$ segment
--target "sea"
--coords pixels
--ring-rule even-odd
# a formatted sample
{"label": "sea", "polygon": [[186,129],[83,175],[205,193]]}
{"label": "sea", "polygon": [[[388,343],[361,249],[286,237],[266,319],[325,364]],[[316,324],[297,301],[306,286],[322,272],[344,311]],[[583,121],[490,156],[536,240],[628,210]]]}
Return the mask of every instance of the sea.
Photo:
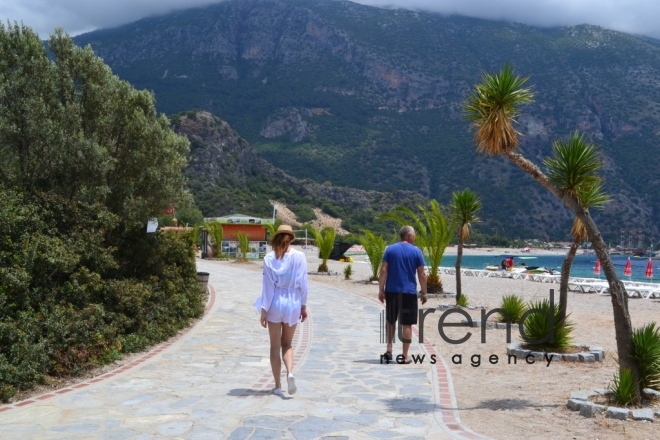
{"label": "sea", "polygon": [[[660,282],[660,261],[651,259],[654,269],[654,275],[657,274],[657,279],[645,277],[648,258],[639,258],[626,255],[611,255],[617,274],[621,280],[652,282]],[[513,256],[517,267],[521,261],[528,266],[538,266],[550,269],[560,270],[564,260],[565,255],[550,255],[518,253],[505,254]],[[577,254],[573,260],[570,275],[574,277],[585,277],[606,279],[602,268],[600,276],[593,273],[597,258],[595,254]],[[499,266],[500,262],[504,258],[504,254],[482,255],[464,255],[462,259],[461,268],[482,269],[489,265]],[[440,267],[455,267],[456,255],[444,255]],[[632,265],[632,276],[624,276],[623,271],[629,257]],[[515,257],[538,257],[534,259],[519,260]]]}

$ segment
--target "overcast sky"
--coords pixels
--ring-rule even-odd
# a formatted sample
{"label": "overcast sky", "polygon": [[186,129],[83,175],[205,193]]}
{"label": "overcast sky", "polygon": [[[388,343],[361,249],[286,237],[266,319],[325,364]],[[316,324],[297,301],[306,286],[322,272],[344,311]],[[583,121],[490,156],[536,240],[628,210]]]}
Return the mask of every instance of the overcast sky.
{"label": "overcast sky", "polygon": [[[457,14],[480,18],[513,21],[539,26],[562,26],[589,23],[625,32],[647,35],[660,38],[660,0],[357,0],[358,3],[376,6],[394,6],[412,9],[424,9],[449,14]],[[44,40],[57,27],[64,27],[72,36],[99,28],[115,27],[151,15],[163,14],[175,10],[215,3],[219,0],[16,0],[0,0],[0,16],[3,20],[20,21],[34,29]]]}

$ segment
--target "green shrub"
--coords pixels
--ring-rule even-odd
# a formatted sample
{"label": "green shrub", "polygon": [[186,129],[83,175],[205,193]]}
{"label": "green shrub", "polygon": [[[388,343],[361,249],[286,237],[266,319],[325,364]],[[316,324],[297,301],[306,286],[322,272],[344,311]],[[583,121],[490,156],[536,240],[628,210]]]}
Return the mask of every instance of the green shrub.
{"label": "green shrub", "polygon": [[655,322],[651,322],[645,326],[633,331],[633,341],[632,356],[635,360],[639,369],[639,389],[643,389],[647,388],[660,391],[660,328],[657,328]]}
{"label": "green shrub", "polygon": [[343,272],[344,274],[345,280],[349,280],[351,279],[352,271],[352,267],[350,264],[346,266]]}
{"label": "green shrub", "polygon": [[636,400],[637,390],[638,389],[631,370],[627,369],[620,370],[621,375],[615,374],[613,381],[609,388],[613,394],[613,399],[620,405],[626,406]]}
{"label": "green shrub", "polygon": [[[527,316],[524,322],[524,331],[528,339],[535,341],[543,339],[549,334],[552,334],[551,340],[541,344],[531,345],[532,348],[539,349],[551,349],[557,351],[561,351],[565,350],[571,346],[572,338],[573,324],[567,319],[562,321],[557,307],[552,308],[550,304],[549,300],[545,299],[540,301],[532,302],[528,305],[528,310],[534,309],[540,312],[535,311]],[[553,321],[550,321],[549,317],[554,317]]]}
{"label": "green shrub", "polygon": [[462,294],[458,300],[457,305],[461,307],[467,307],[468,305],[468,299],[467,295],[463,294]]}
{"label": "green shrub", "polygon": [[[512,323],[518,322],[522,316],[527,310],[527,306],[522,298],[514,294],[506,295],[503,297],[499,308],[503,309],[508,315]],[[500,314],[499,322],[506,322],[506,315]]]}

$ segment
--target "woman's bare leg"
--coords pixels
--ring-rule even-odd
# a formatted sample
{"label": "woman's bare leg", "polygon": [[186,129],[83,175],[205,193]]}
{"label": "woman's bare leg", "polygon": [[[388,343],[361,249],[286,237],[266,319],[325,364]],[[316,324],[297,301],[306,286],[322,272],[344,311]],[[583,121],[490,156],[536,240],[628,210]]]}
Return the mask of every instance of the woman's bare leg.
{"label": "woman's bare leg", "polygon": [[268,327],[270,339],[270,359],[271,367],[275,382],[275,388],[281,388],[281,359],[280,357],[281,341],[283,337],[283,328],[286,326],[281,323],[275,323],[268,321]]}
{"label": "woman's bare leg", "polygon": [[290,327],[288,324],[283,323],[282,325],[281,342],[282,358],[288,373],[293,373],[293,357],[292,342],[295,332],[297,324]]}

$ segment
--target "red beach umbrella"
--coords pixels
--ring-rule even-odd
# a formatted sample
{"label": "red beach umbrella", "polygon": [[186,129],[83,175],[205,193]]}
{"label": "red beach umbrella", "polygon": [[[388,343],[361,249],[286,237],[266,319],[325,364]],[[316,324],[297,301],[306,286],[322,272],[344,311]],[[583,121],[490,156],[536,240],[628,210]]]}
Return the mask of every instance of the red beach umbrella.
{"label": "red beach umbrella", "polygon": [[651,278],[653,278],[653,264],[651,258],[649,258],[646,269],[645,276]]}
{"label": "red beach umbrella", "polygon": [[626,264],[624,268],[623,275],[631,277],[632,275],[632,266],[631,261],[629,256]]}
{"label": "red beach umbrella", "polygon": [[601,272],[601,264],[599,259],[598,259],[594,268],[594,274],[600,276]]}

